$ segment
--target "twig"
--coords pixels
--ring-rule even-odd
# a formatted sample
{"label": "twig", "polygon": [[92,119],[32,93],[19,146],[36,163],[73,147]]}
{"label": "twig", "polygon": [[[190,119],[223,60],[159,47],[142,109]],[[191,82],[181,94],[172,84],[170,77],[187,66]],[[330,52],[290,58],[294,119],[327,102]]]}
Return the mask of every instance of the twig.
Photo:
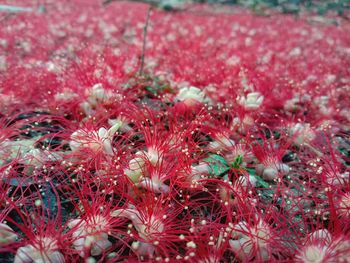
{"label": "twig", "polygon": [[145,53],[146,47],[147,35],[147,31],[149,23],[150,15],[151,12],[153,7],[151,6],[150,5],[147,14],[146,21],[143,32],[143,43],[141,55],[141,63],[139,73],[139,75],[142,75],[143,73],[144,67]]}

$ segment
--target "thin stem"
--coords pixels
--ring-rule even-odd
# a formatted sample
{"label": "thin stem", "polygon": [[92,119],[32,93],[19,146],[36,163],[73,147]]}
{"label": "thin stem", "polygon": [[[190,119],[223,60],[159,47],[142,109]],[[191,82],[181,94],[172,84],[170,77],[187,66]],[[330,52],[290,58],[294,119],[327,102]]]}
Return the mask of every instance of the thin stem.
{"label": "thin stem", "polygon": [[149,23],[150,15],[152,8],[152,6],[150,6],[147,13],[146,21],[143,32],[143,43],[141,57],[141,63],[139,73],[139,75],[143,75],[144,64],[145,56],[146,45],[147,37],[147,31]]}

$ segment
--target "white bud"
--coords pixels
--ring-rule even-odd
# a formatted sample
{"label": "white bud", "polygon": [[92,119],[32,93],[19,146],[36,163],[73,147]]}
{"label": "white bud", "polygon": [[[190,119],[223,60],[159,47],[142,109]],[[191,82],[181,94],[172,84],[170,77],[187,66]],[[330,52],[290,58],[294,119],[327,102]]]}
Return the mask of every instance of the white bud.
{"label": "white bud", "polygon": [[191,86],[189,87],[185,87],[181,89],[176,97],[177,100],[182,101],[188,100],[190,99],[195,100],[202,103],[206,102],[206,100],[205,95],[203,91],[196,87]]}
{"label": "white bud", "polygon": [[247,93],[246,97],[240,97],[237,99],[239,104],[243,106],[245,109],[250,110],[255,110],[259,108],[262,103],[264,99],[264,96],[260,94],[262,93],[256,92],[252,92],[248,94]]}

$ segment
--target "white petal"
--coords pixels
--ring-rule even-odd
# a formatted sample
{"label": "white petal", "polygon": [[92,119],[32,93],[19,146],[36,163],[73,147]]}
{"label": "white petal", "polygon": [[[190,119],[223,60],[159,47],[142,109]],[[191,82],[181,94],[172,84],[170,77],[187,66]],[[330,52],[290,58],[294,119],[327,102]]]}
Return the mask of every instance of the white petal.
{"label": "white petal", "polygon": [[81,237],[81,238],[76,239],[73,241],[73,245],[76,250],[79,251],[83,251],[85,246],[86,240],[86,238],[85,237]]}
{"label": "white petal", "polygon": [[264,169],[262,177],[266,180],[271,181],[277,178],[278,173],[277,169],[272,167],[269,167]]}
{"label": "white petal", "polygon": [[106,128],[103,127],[99,129],[98,132],[98,137],[102,139],[105,138],[107,138],[108,132]]}
{"label": "white petal", "polygon": [[118,119],[114,119],[114,120],[109,119],[108,122],[110,126],[111,124],[111,128],[109,128],[108,132],[109,136],[113,136],[117,130],[118,131],[123,125],[123,122],[122,121]]}
{"label": "white petal", "polygon": [[74,220],[70,220],[68,223],[68,227],[71,229],[77,227],[78,225],[83,224],[83,223],[82,219],[72,219]]}
{"label": "white petal", "polygon": [[288,173],[290,171],[290,167],[288,165],[281,163],[283,164],[279,164],[277,167],[280,172],[284,173]]}
{"label": "white petal", "polygon": [[30,263],[32,262],[32,258],[34,251],[33,252],[33,248],[31,245],[27,245],[29,246],[20,247],[17,251],[14,261],[14,263]]}
{"label": "white petal", "polygon": [[248,186],[251,187],[256,187],[257,179],[253,176],[252,175],[246,176],[242,175],[237,179],[239,180],[237,180],[240,185],[241,183],[241,185],[245,191],[249,190]]}
{"label": "white petal", "polygon": [[250,230],[247,222],[244,221],[240,221],[240,222],[235,225],[234,224],[232,235],[234,237],[240,236],[241,237],[246,236],[246,234],[250,232]]}
{"label": "white petal", "polygon": [[143,242],[139,242],[139,244],[136,251],[139,256],[152,256],[154,254],[155,248],[152,244],[145,243]]}
{"label": "white petal", "polygon": [[113,150],[112,146],[111,141],[110,139],[104,139],[103,143],[104,149],[107,154],[111,155],[115,154],[113,152]]}
{"label": "white petal", "polygon": [[156,193],[168,193],[169,191],[169,186],[168,186],[163,183],[159,181],[154,181],[149,178],[144,178],[139,184],[139,186],[143,188],[148,189]]}
{"label": "white petal", "polygon": [[49,257],[50,263],[65,263],[65,259],[62,253],[61,253],[57,251],[53,252]]}
{"label": "white petal", "polygon": [[211,170],[208,164],[204,162],[202,162],[197,165],[192,167],[192,173],[203,173],[208,174],[210,171]]}
{"label": "white petal", "polygon": [[232,240],[232,238],[229,242],[229,244],[231,248],[235,253],[238,258],[243,261],[248,260],[252,257],[252,249],[253,249],[251,240],[247,238],[242,238],[238,240]]}
{"label": "white petal", "polygon": [[91,92],[91,96],[92,98],[96,98],[98,100],[104,100],[107,96],[106,91],[104,89],[102,84],[101,83],[97,83],[99,84],[96,84],[92,87]]}
{"label": "white petal", "polygon": [[330,232],[326,229],[320,229],[313,232],[309,235],[309,242],[313,242],[317,241],[322,242],[322,243],[327,245],[331,243],[332,239],[332,236]]}
{"label": "white petal", "polygon": [[102,239],[97,241],[93,244],[93,245],[91,249],[91,254],[92,256],[96,256],[100,255],[112,246],[112,243],[107,239]]}
{"label": "white petal", "polygon": [[8,245],[15,242],[17,238],[17,234],[15,234],[13,230],[7,225],[3,223],[0,223],[0,247],[3,245]]}

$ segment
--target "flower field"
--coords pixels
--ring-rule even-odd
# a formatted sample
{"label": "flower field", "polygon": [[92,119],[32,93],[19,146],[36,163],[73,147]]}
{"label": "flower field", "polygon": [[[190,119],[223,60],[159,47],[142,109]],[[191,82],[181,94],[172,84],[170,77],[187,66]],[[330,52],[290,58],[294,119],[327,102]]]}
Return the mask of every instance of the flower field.
{"label": "flower field", "polygon": [[307,263],[336,262],[350,262],[350,29],[349,14],[328,13],[322,17],[310,11],[299,14],[284,14],[275,10],[262,14],[234,5],[185,4],[169,8],[138,2],[84,0],[64,1],[8,1],[0,4],[0,53],[0,262],[30,263],[97,262],[303,262]]}

